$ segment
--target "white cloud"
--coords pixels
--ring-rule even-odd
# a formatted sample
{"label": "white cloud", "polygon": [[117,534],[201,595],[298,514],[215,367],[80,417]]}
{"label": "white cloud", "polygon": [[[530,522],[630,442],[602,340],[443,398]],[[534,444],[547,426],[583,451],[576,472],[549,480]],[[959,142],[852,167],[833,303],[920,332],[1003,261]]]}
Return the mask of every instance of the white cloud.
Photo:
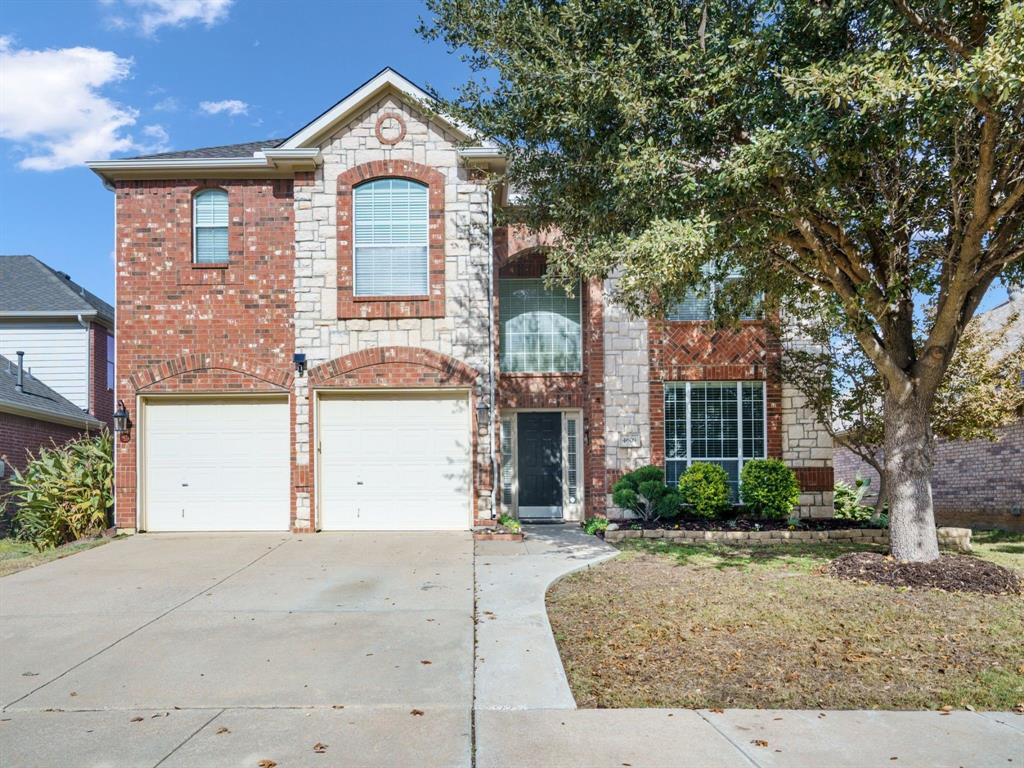
{"label": "white cloud", "polygon": [[9,37],[0,39],[0,137],[12,141],[23,154],[18,166],[27,170],[50,171],[70,167],[92,159],[105,159],[116,153],[130,151],[154,152],[166,148],[168,136],[161,125],[146,126],[141,129],[141,140],[128,131],[137,123],[138,110],[122,105],[101,94],[102,88],[127,78],[133,62],[112,52],[85,47],[37,50],[15,48]]}
{"label": "white cloud", "polygon": [[121,0],[119,4],[111,0],[101,4],[116,10],[107,17],[107,21],[114,29],[123,29],[136,26],[143,35],[152,35],[162,27],[181,27],[193,22],[198,22],[208,27],[212,26],[226,19],[233,0]]}
{"label": "white cloud", "polygon": [[152,106],[153,111],[167,112],[177,112],[179,108],[179,102],[175,97],[170,96],[162,99]]}
{"label": "white cloud", "polygon": [[214,115],[224,113],[232,116],[243,115],[247,114],[249,106],[246,102],[235,99],[215,101],[204,101],[200,103],[200,109],[208,114]]}

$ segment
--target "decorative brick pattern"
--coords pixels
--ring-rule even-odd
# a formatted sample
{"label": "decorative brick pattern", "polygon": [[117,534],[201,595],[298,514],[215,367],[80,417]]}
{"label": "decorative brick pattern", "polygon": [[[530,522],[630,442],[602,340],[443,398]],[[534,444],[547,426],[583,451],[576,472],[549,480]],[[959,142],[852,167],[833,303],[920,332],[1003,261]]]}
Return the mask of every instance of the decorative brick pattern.
{"label": "decorative brick pattern", "polygon": [[831,492],[834,486],[833,467],[793,467],[802,492],[819,491],[826,491]]}
{"label": "decorative brick pattern", "polygon": [[375,382],[380,378],[380,386],[472,387],[477,383],[480,373],[462,362],[448,356],[427,349],[406,347],[382,347],[349,354],[318,366],[309,371],[309,382],[314,388],[325,385],[337,386],[342,382]]}
{"label": "decorative brick pattern", "polygon": [[[344,171],[337,178],[337,189],[338,319],[356,318],[369,319],[423,317],[443,317],[445,313],[445,178],[439,171],[408,160],[373,160]],[[376,178],[402,178],[417,181],[428,186],[429,231],[428,238],[428,296],[387,297],[386,299],[354,296],[353,204],[353,189],[360,184]]]}
{"label": "decorative brick pattern", "polygon": [[[116,185],[116,252],[118,289],[116,398],[124,400],[134,421],[138,422],[136,395],[160,392],[286,392],[290,384],[294,307],[292,297],[294,258],[293,188],[291,180],[245,180],[216,182],[229,194],[229,266],[205,270],[192,265],[192,193],[208,185],[203,179],[157,181],[121,181]],[[118,528],[136,529],[136,433],[129,442],[116,442],[116,516]]]}

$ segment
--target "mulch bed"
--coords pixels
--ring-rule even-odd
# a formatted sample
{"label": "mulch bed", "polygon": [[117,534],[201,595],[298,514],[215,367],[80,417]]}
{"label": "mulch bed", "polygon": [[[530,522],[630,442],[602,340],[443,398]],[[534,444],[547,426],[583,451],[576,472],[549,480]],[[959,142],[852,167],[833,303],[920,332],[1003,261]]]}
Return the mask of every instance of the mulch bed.
{"label": "mulch bed", "polygon": [[[612,520],[622,529],[630,529],[638,526],[645,530],[737,531],[765,531],[790,530],[790,525],[787,519],[738,518],[729,520],[694,518],[680,518],[672,520],[660,520],[653,523],[632,519]],[[801,519],[799,530],[821,531],[834,530],[844,530],[876,527],[858,521],[823,518],[821,519]]]}
{"label": "mulch bed", "polygon": [[856,552],[838,556],[828,565],[828,572],[835,577],[874,583],[895,587],[934,588],[950,591],[973,592],[987,594],[1020,594],[1024,589],[1020,576],[1014,571],[978,558],[960,555],[944,555],[936,560],[927,563],[899,562],[888,556],[870,552]]}

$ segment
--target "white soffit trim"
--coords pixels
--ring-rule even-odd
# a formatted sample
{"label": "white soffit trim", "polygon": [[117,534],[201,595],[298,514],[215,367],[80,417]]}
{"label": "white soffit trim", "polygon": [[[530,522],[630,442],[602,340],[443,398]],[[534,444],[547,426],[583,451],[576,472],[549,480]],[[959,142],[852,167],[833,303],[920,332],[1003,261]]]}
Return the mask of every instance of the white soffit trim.
{"label": "white soffit trim", "polygon": [[182,171],[222,171],[237,172],[268,171],[277,169],[312,170],[323,161],[318,148],[284,151],[269,148],[255,153],[252,157],[230,158],[162,158],[110,160],[89,162],[85,165],[104,180],[126,173]]}
{"label": "white soffit trim", "polygon": [[[290,137],[280,145],[280,149],[292,149],[309,145],[338,123],[342,122],[354,112],[389,88],[415,101],[431,102],[430,95],[396,71],[388,67],[379,73]],[[438,118],[459,132],[466,138],[474,138],[474,131],[468,126],[443,114],[435,113]]]}

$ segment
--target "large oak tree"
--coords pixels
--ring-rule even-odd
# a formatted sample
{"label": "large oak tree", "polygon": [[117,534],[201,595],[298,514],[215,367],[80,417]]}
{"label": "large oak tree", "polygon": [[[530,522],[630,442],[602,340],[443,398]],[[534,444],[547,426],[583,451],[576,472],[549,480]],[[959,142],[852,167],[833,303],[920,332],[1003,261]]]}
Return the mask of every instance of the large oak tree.
{"label": "large oak tree", "polygon": [[[994,1],[870,0],[427,0],[432,16],[422,24],[423,35],[441,39],[470,62],[474,75],[443,107],[504,147],[509,159],[506,182],[516,191],[522,222],[535,228],[558,227],[563,237],[548,261],[556,278],[619,274],[617,298],[638,313],[656,313],[692,284],[712,281],[740,266],[746,278],[715,294],[726,311],[759,291],[782,303],[826,293],[838,297],[845,323],[884,382],[884,443],[893,555],[908,561],[938,557],[931,493],[932,433],[928,413],[962,333],[994,279],[1020,277],[1024,260],[1024,3]],[[923,334],[915,334],[915,322],[926,315]]]}

